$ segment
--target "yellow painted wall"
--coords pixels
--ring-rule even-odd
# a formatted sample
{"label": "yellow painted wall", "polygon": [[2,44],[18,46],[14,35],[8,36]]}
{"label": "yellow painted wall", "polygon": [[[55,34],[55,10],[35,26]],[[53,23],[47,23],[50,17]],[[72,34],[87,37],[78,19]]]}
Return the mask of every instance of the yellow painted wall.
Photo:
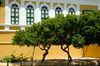
{"label": "yellow painted wall", "polygon": [[[33,47],[25,47],[27,46],[22,47],[15,45],[14,46],[10,43],[0,43],[0,58],[11,55],[12,54],[18,55],[17,56],[21,54],[21,53],[24,54],[25,57],[32,58]],[[49,53],[46,58],[50,59],[51,58],[67,58],[67,54],[63,51],[61,50],[60,46],[51,46],[50,51],[49,49]],[[15,32],[0,32],[0,42],[12,42],[12,39],[15,34]],[[82,57],[81,52],[82,49],[76,49],[71,46],[70,47],[70,53],[72,57]],[[36,46],[35,54],[34,58],[37,59],[41,59],[44,52],[45,51],[41,50],[37,47]]]}
{"label": "yellow painted wall", "polygon": [[[6,56],[11,56],[9,55],[13,54],[17,56],[19,56],[21,53],[25,56],[23,57],[27,57],[31,59],[32,57],[33,47],[26,47],[28,46],[21,47],[16,45],[16,47],[14,44],[14,46],[10,44],[8,45],[2,45],[4,44],[0,45],[0,59]],[[46,58],[48,59],[57,58],[67,58],[67,54],[60,49],[60,46],[51,46],[50,51],[49,49],[49,53]],[[70,49],[70,53],[72,57],[81,57],[81,49],[76,49],[71,46]],[[39,49],[40,48],[36,47],[35,52],[34,58],[37,59],[42,59],[42,54],[43,56],[44,51]]]}
{"label": "yellow painted wall", "polygon": [[80,5],[80,11],[82,14],[82,10],[87,9],[94,10],[98,10],[98,6],[94,5]]}
{"label": "yellow painted wall", "polygon": [[0,7],[0,24],[5,24],[5,0],[2,0],[3,2],[1,6]]}
{"label": "yellow painted wall", "polygon": [[99,46],[96,44],[92,45],[92,44],[89,46],[85,46],[83,50],[84,50],[84,57],[91,57],[100,58],[100,46]]}
{"label": "yellow painted wall", "polygon": [[13,32],[0,32],[0,42],[12,42],[12,37],[13,39],[14,33]]}

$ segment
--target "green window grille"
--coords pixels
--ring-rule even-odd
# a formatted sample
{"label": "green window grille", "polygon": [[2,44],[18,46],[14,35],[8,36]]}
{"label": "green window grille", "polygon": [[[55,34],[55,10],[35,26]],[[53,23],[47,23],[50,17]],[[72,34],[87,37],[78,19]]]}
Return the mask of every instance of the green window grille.
{"label": "green window grille", "polygon": [[45,6],[43,6],[41,10],[41,19],[47,19],[48,17],[48,8]]}
{"label": "green window grille", "polygon": [[11,8],[11,24],[17,24],[15,25],[19,24],[19,10],[18,5],[14,4],[13,4]]}
{"label": "green window grille", "polygon": [[82,9],[82,14],[89,12],[93,12],[95,10],[84,9],[83,11]]}
{"label": "green window grille", "polygon": [[60,7],[57,7],[55,11],[55,15],[62,14],[62,11]]}
{"label": "green window grille", "polygon": [[0,0],[0,6],[2,4],[2,0]]}
{"label": "green window grille", "polygon": [[75,13],[75,12],[74,8],[70,8],[68,12],[69,14],[74,15]]}
{"label": "green window grille", "polygon": [[34,10],[33,6],[29,5],[28,7],[27,5],[26,14],[27,18],[26,16],[27,21],[27,25],[30,25],[34,23]]}

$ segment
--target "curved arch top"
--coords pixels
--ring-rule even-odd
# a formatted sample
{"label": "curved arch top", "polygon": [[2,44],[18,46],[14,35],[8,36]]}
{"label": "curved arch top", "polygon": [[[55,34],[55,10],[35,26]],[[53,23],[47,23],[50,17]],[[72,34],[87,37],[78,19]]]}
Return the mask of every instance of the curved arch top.
{"label": "curved arch top", "polygon": [[76,12],[76,8],[72,5],[68,7],[67,10],[68,12],[70,8],[73,8]]}
{"label": "curved arch top", "polygon": [[63,12],[64,8],[62,6],[58,5],[57,5],[54,7],[54,11],[57,7],[60,7]]}
{"label": "curved arch top", "polygon": [[19,5],[18,6],[18,8],[20,8],[20,4],[17,2],[14,1],[9,4],[9,5],[11,8],[13,4]]}
{"label": "curved arch top", "polygon": [[48,9],[49,11],[50,9],[49,5],[45,4],[42,4],[40,7],[41,10],[43,6],[46,6]]}
{"label": "curved arch top", "polygon": [[36,8],[34,4],[30,3],[27,3],[25,6],[25,8],[28,8],[26,7],[30,5],[33,6],[34,10]]}

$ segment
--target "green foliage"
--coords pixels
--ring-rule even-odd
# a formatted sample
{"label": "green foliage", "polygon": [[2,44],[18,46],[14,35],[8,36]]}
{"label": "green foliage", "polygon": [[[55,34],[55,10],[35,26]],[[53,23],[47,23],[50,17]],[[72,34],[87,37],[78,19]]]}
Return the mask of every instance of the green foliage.
{"label": "green foliage", "polygon": [[20,30],[18,31],[17,31],[15,36],[14,36],[12,44],[17,45],[18,44],[20,46],[26,45],[25,44],[24,40],[25,42],[25,31],[24,30]]}
{"label": "green foliage", "polygon": [[83,48],[84,45],[91,45],[89,44],[93,43],[91,44],[98,43],[99,46],[100,44],[100,12],[95,11],[92,13],[86,13],[79,16],[73,15],[68,15],[65,17],[61,14],[60,16],[60,14],[55,17],[57,18],[51,18],[44,20],[41,21],[43,22],[36,23],[35,22],[32,26],[25,30],[19,30],[16,34],[13,39],[13,43],[14,45],[18,45],[22,46],[24,45],[31,46],[35,45],[37,46],[42,45],[43,49],[44,48],[43,50],[49,46],[47,45],[64,45],[68,46],[64,48],[67,48],[69,45],[74,44],[72,45],[76,48]]}
{"label": "green foliage", "polygon": [[10,63],[15,62],[27,61],[27,58],[24,58],[22,54],[20,55],[17,57],[16,57],[13,55],[5,57],[2,59],[2,62],[12,62]]}
{"label": "green foliage", "polygon": [[85,37],[85,45],[88,45],[96,43],[100,44],[100,40],[99,42],[100,36],[100,29],[99,31],[100,25],[100,12],[93,11],[95,12],[91,13],[87,13],[80,16],[79,20],[80,30],[80,34]]}
{"label": "green foliage", "polygon": [[83,37],[81,36],[83,35],[77,34],[74,36],[73,35],[72,41],[72,45],[76,48],[83,48],[83,46],[85,42],[85,38]]}

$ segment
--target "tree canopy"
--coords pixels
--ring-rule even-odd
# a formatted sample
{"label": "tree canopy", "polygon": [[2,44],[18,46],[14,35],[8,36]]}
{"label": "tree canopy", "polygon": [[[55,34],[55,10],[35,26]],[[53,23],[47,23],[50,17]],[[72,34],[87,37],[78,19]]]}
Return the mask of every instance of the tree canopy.
{"label": "tree canopy", "polygon": [[72,61],[70,54],[68,50],[69,50],[69,46],[72,45],[76,48],[83,48],[84,45],[91,45],[89,44],[93,43],[91,44],[98,43],[98,45],[100,45],[99,42],[100,44],[99,38],[100,40],[100,12],[95,12],[95,11],[92,13],[86,13],[79,16],[75,15],[67,15],[65,18],[63,15],[59,15],[54,18],[51,18],[44,20],[41,21],[43,22],[35,23],[30,27],[28,29],[22,30],[17,31],[17,32],[14,37],[13,40],[13,44],[19,45],[21,46],[25,45],[30,46],[34,46],[34,45],[39,47],[40,49],[45,51],[45,53],[43,55],[42,62],[43,62],[46,56],[49,52],[48,52],[51,46],[54,45],[60,45],[62,50],[67,53],[70,61]]}

